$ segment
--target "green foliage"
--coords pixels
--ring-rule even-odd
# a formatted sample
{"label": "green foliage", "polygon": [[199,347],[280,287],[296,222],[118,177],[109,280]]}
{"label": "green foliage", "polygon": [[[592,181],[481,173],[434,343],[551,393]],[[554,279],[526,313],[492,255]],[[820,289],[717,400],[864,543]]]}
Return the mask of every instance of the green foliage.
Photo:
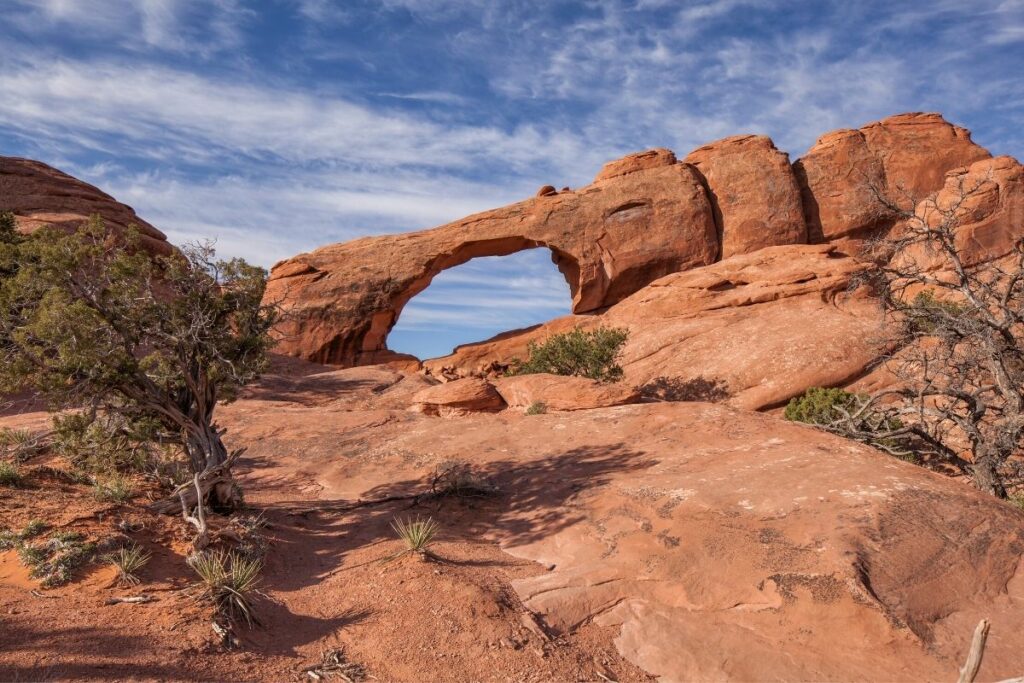
{"label": "green foliage", "polygon": [[29,521],[21,531],[16,533],[7,529],[0,531],[0,550],[6,550],[16,547],[20,548],[23,541],[39,536],[49,527],[43,520],[34,519]]}
{"label": "green foliage", "polygon": [[15,464],[7,462],[0,462],[0,486],[13,487],[17,487],[21,485],[23,481],[23,476],[18,468]]}
{"label": "green foliage", "polygon": [[546,404],[542,401],[533,401],[526,409],[524,414],[530,416],[544,414],[547,412],[547,408]]}
{"label": "green foliage", "polygon": [[239,388],[259,375],[265,366],[275,312],[261,304],[267,273],[240,260],[216,261],[210,245],[187,246],[165,257],[153,257],[143,251],[138,233],[116,236],[108,233],[99,217],[95,218],[74,234],[43,228],[12,246],[16,271],[0,280],[0,394],[31,390],[46,398],[53,409],[88,407],[90,414],[117,415],[123,422],[122,434],[135,434],[156,427],[168,438],[176,439],[187,452],[191,469],[198,472],[227,458],[212,422],[215,404],[235,397]]}
{"label": "green foliage", "polygon": [[391,525],[399,537],[406,545],[407,551],[423,554],[427,553],[440,528],[437,522],[429,517],[424,519],[417,516],[413,519],[394,519]]}
{"label": "green foliage", "polygon": [[123,586],[132,586],[137,585],[141,582],[137,574],[151,559],[151,555],[138,546],[123,547],[114,552],[105,555],[103,559],[118,570],[118,582]]}
{"label": "green foliage", "polygon": [[580,376],[604,382],[614,382],[622,379],[623,371],[618,362],[622,347],[628,338],[628,329],[601,327],[590,331],[576,329],[566,333],[555,334],[541,343],[531,342],[528,347],[529,356],[525,362],[515,358],[509,374],[514,375],[545,373],[567,376]]}
{"label": "green foliage", "polygon": [[21,240],[21,235],[17,232],[15,215],[9,211],[0,211],[0,244],[12,244]]}
{"label": "green foliage", "polygon": [[102,480],[96,481],[93,486],[93,494],[96,499],[101,502],[110,503],[121,505],[130,501],[135,495],[135,490],[130,479],[120,474],[113,474]]}
{"label": "green foliage", "polygon": [[33,538],[42,534],[48,529],[48,525],[44,521],[37,519],[31,519],[26,525],[19,534],[19,538],[23,540]]}
{"label": "green foliage", "polygon": [[188,563],[200,578],[200,588],[199,599],[211,603],[217,614],[233,622],[242,616],[250,626],[256,621],[252,607],[252,597],[259,583],[262,564],[257,560],[217,550],[197,553],[188,558]]}
{"label": "green foliage", "polygon": [[841,409],[849,412],[855,409],[862,398],[858,395],[838,388],[830,388],[812,387],[799,397],[794,397],[785,408],[784,416],[787,420],[811,424],[824,425],[830,424],[843,416]]}
{"label": "green foliage", "polygon": [[52,587],[66,584],[72,580],[76,570],[91,560],[96,550],[95,544],[86,542],[82,534],[74,532],[61,532],[40,543],[23,543],[18,548],[19,556],[23,564],[31,569],[30,576],[40,580],[44,587]]}

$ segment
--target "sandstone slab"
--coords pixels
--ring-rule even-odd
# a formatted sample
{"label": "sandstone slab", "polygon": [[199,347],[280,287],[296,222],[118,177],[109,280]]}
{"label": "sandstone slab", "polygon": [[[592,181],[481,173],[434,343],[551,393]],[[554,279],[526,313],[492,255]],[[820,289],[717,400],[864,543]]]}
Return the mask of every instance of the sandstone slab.
{"label": "sandstone slab", "polygon": [[496,378],[493,382],[496,389],[510,408],[527,408],[537,403],[543,403],[547,410],[556,411],[582,410],[635,403],[642,397],[636,387],[626,382],[604,383],[582,377],[567,377],[544,373]]}
{"label": "sandstone slab", "polygon": [[831,245],[798,245],[767,248],[751,254],[736,256],[707,267],[666,276],[600,314],[562,317],[522,333],[502,335],[494,340],[461,346],[452,355],[423,363],[429,372],[437,376],[465,376],[498,372],[511,365],[513,358],[526,358],[528,344],[577,327],[623,327],[631,331],[620,358],[627,382],[662,400],[723,400],[740,407],[758,409],[779,405],[812,386],[837,386],[856,379],[881,353],[877,342],[883,335],[881,309],[863,290],[850,291],[853,278],[863,268],[855,259],[837,254]]}
{"label": "sandstone slab", "polygon": [[470,377],[436,385],[417,392],[412,398],[414,411],[429,415],[444,417],[454,417],[477,412],[495,412],[505,408],[505,402],[492,384],[483,378]]}

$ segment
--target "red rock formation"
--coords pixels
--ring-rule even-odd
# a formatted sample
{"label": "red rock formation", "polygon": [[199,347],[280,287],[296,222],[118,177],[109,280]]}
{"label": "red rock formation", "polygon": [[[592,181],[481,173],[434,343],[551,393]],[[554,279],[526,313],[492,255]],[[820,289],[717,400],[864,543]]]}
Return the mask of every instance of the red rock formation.
{"label": "red rock formation", "polygon": [[909,208],[908,201],[920,201],[941,188],[947,171],[991,156],[986,150],[972,142],[970,132],[947,122],[938,114],[908,113],[890,117],[855,130],[839,130],[823,135],[805,155],[794,163],[794,169],[802,188],[804,212],[811,241],[821,242],[868,235],[877,229],[893,225],[894,217],[880,206],[871,188]]}
{"label": "red rock formation", "polygon": [[423,389],[414,395],[412,409],[416,412],[443,417],[454,417],[479,412],[495,412],[504,408],[505,403],[492,384],[481,378],[469,377]]}
{"label": "red rock formation", "polygon": [[74,178],[41,162],[12,157],[0,157],[0,210],[10,210],[16,215],[19,231],[30,232],[44,225],[50,225],[70,230],[78,229],[92,214],[100,214],[109,228],[120,233],[132,224],[140,232],[143,245],[153,254],[168,255],[173,249],[162,232],[137,216],[132,208],[120,203],[97,188]]}
{"label": "red rock formation", "polygon": [[550,411],[566,411],[590,409],[636,403],[640,398],[640,392],[629,383],[602,383],[582,377],[567,377],[543,373],[535,374],[497,378],[493,381],[495,388],[510,408],[527,408],[537,403],[543,403],[545,408]]}
{"label": "red rock formation", "polygon": [[710,207],[699,177],[692,167],[678,163],[651,165],[646,161],[575,191],[540,197],[472,216],[436,229],[393,236],[365,238],[299,255],[273,267],[266,300],[281,302],[287,314],[278,345],[280,352],[320,362],[352,364],[364,361],[385,347],[386,337],[407,301],[428,286],[435,274],[479,256],[506,255],[534,247],[547,247],[569,284],[575,312],[586,312],[613,304],[662,275],[714,262],[718,249]]}
{"label": "red rock formation", "polygon": [[807,243],[807,229],[804,218],[799,188],[787,155],[776,148],[767,136],[742,135],[722,139],[694,150],[683,160],[697,168],[706,180],[721,241],[721,258],[748,253],[769,246]]}
{"label": "red rock formation", "polygon": [[734,406],[757,409],[778,405],[812,386],[836,386],[855,379],[877,356],[882,320],[879,306],[861,290],[849,294],[852,276],[862,268],[853,258],[838,256],[831,245],[778,246],[734,257],[704,268],[672,274],[658,280],[600,314],[559,318],[525,332],[506,334],[490,341],[460,346],[452,355],[423,363],[434,376],[464,376],[489,373],[527,355],[527,343],[578,327],[625,327],[631,333],[621,353],[626,385],[650,388],[652,395],[671,400],[726,400]]}

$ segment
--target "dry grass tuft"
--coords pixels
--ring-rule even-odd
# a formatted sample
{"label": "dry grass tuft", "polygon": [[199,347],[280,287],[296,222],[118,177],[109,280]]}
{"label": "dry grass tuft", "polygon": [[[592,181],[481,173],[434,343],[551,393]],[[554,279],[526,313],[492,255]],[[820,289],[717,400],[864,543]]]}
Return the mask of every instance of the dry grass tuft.
{"label": "dry grass tuft", "polygon": [[142,583],[137,574],[151,559],[151,555],[138,546],[131,546],[122,548],[104,556],[105,561],[115,566],[118,571],[118,583],[123,586],[134,586]]}

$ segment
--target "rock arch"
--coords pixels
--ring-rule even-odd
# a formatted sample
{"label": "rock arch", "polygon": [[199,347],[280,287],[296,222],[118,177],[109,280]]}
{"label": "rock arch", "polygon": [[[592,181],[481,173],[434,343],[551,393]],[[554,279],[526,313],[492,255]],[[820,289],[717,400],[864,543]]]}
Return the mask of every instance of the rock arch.
{"label": "rock arch", "polygon": [[546,243],[517,236],[499,238],[468,242],[459,246],[454,252],[439,254],[428,266],[424,273],[410,282],[392,301],[390,305],[374,314],[370,327],[363,338],[363,348],[371,352],[385,349],[388,335],[397,323],[404,308],[414,297],[428,288],[436,276],[446,270],[460,266],[476,258],[507,256],[531,249],[546,248],[550,251],[552,261],[565,278],[571,294],[574,298],[580,284],[580,265],[572,255]]}
{"label": "rock arch", "polygon": [[659,150],[638,155],[639,162],[630,168],[628,158],[609,164],[595,183],[575,191],[549,192],[522,202],[469,217],[434,229],[391,236],[369,237],[326,247],[279,263],[273,268],[266,299],[280,303],[288,316],[279,329],[278,351],[320,362],[350,365],[376,361],[386,349],[386,337],[403,306],[440,272],[479,256],[500,256],[542,246],[551,249],[555,263],[569,284],[574,313],[590,312],[612,305],[660,276],[715,262],[719,249],[710,205],[698,173],[692,166],[678,163],[670,151]]}

